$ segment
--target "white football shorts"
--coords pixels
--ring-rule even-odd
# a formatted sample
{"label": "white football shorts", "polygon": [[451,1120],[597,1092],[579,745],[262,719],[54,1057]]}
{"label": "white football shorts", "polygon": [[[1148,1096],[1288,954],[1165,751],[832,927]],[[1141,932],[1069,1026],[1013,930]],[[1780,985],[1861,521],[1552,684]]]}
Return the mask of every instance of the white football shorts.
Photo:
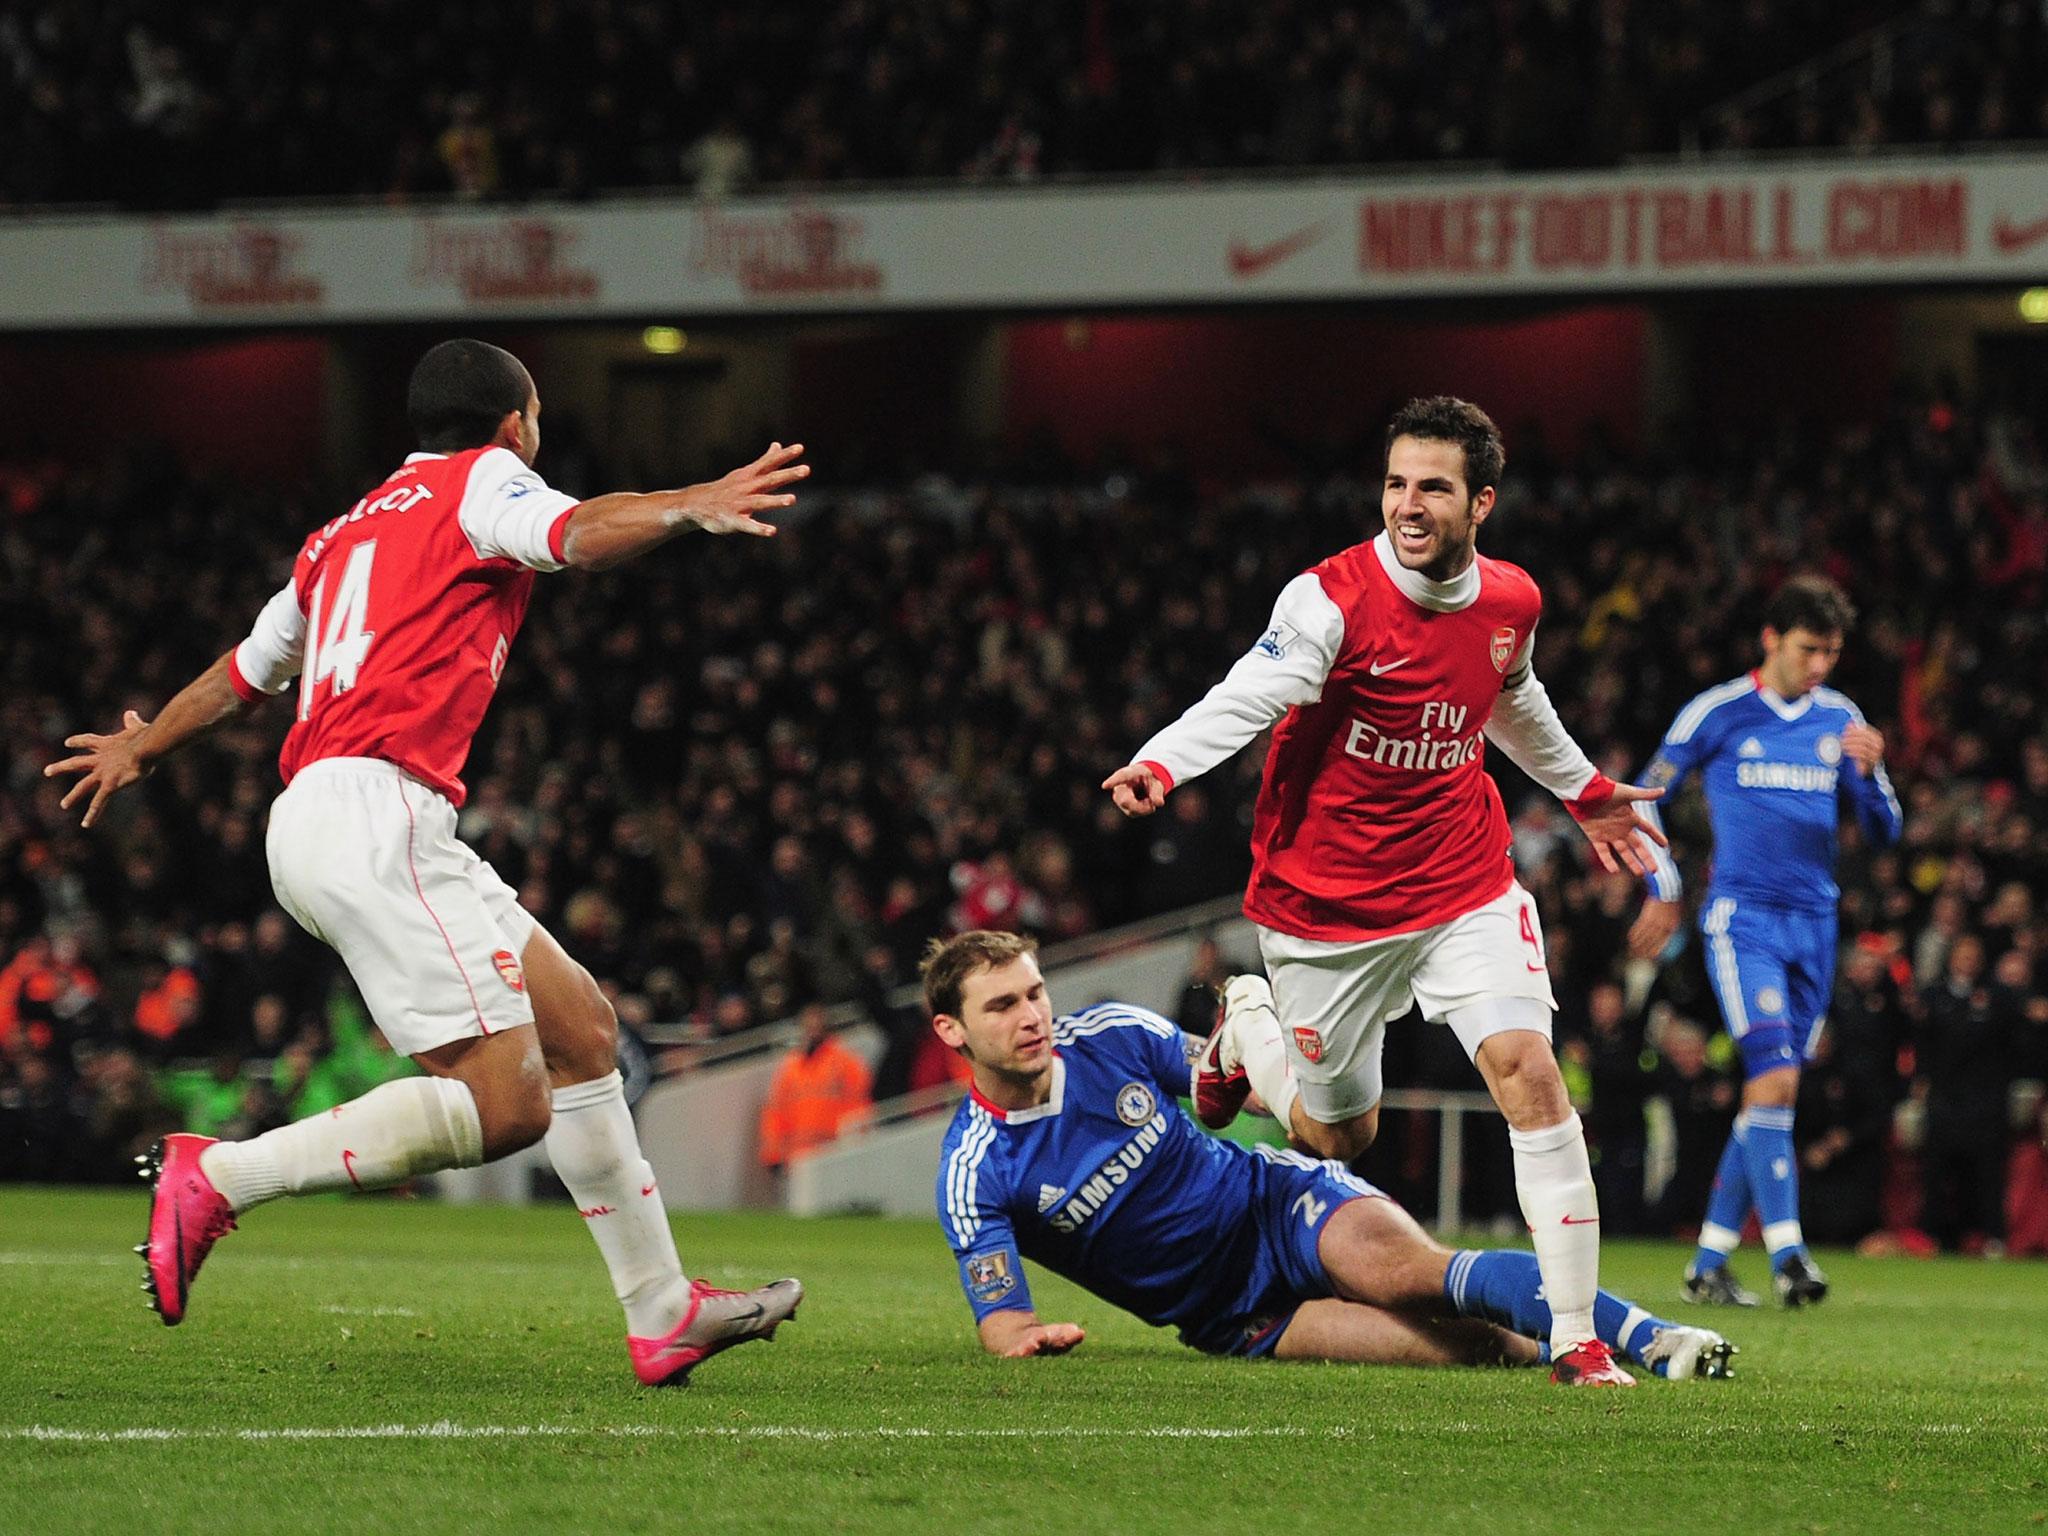
{"label": "white football shorts", "polygon": [[272,805],[267,838],[268,864],[277,898],[300,925],[341,954],[377,1025],[396,1052],[408,1055],[530,1023],[534,1017],[519,957],[537,925],[497,873],[456,836],[456,812],[447,798],[387,762],[366,757],[317,760],[301,769]]}
{"label": "white football shorts", "polygon": [[1516,882],[1500,897],[1457,918],[1416,932],[1361,942],[1332,942],[1297,938],[1260,926],[1259,941],[1304,1111],[1317,1122],[1335,1125],[1377,1105],[1383,1090],[1381,1066],[1385,1027],[1418,1003],[1426,1020],[1449,1024],[1470,1057],[1490,1035],[1527,1028],[1549,1036],[1555,1006],[1534,899]]}

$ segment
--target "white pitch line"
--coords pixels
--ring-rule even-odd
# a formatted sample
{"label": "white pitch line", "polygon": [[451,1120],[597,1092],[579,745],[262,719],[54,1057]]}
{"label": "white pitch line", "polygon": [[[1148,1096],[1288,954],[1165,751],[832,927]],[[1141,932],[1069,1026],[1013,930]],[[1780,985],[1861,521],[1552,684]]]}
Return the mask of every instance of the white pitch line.
{"label": "white pitch line", "polygon": [[109,1430],[84,1430],[39,1425],[0,1427],[0,1440],[66,1443],[97,1443],[209,1441],[450,1440],[553,1438],[662,1438],[707,1440],[878,1441],[972,1441],[1026,1439],[1181,1440],[1350,1439],[1356,1432],[1345,1428],[1313,1430],[1284,1426],[1253,1427],[1143,1426],[1128,1428],[1073,1426],[978,1428],[865,1427],[839,1428],[788,1425],[666,1426],[465,1425],[442,1420],[429,1424],[229,1429],[138,1427]]}

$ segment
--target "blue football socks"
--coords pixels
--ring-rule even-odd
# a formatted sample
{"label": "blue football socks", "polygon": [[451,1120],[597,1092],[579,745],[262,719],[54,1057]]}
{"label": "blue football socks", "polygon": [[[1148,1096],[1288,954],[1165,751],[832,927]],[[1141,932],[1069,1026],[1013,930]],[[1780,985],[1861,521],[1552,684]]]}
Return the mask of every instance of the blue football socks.
{"label": "blue football socks", "polygon": [[1747,1218],[1751,1202],[1751,1186],[1746,1150],[1749,1118],[1746,1113],[1737,1116],[1719,1162],[1691,1271],[1695,1274],[1725,1265],[1731,1253],[1739,1246],[1741,1230]]}
{"label": "blue football socks", "polygon": [[[1551,1327],[1551,1312],[1543,1293],[1539,1264],[1532,1253],[1502,1250],[1464,1250],[1453,1255],[1444,1279],[1444,1294],[1459,1315],[1483,1318],[1529,1337],[1545,1338]],[[1640,1350],[1648,1345],[1656,1329],[1673,1325],[1602,1289],[1595,1295],[1594,1318],[1597,1335],[1627,1359],[1641,1363]]]}
{"label": "blue football socks", "polygon": [[1793,1108],[1756,1106],[1745,1111],[1749,1129],[1744,1140],[1744,1157],[1750,1187],[1774,1270],[1788,1256],[1805,1251],[1799,1219],[1798,1162],[1792,1136],[1794,1113]]}

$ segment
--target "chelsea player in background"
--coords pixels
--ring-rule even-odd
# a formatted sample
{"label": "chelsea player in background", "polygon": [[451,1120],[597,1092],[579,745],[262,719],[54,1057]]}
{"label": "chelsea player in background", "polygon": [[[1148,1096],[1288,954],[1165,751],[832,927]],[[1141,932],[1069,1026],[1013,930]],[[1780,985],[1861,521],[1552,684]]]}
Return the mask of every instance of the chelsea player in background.
{"label": "chelsea player in background", "polygon": [[[1697,769],[1706,794],[1714,843],[1712,872],[1699,916],[1707,973],[1746,1072],[1742,1106],[1723,1154],[1684,1289],[1689,1300],[1752,1307],[1758,1299],[1738,1283],[1727,1266],[1751,1207],[1758,1212],[1778,1294],[1787,1307],[1816,1303],[1827,1295],[1828,1282],[1805,1248],[1800,1223],[1793,1117],[1800,1070],[1813,1049],[1830,1000],[1836,956],[1838,888],[1834,880],[1840,798],[1850,802],[1867,837],[1885,847],[1899,839],[1903,815],[1882,763],[1884,740],[1845,695],[1825,686],[1855,612],[1841,588],[1821,576],[1788,579],[1767,604],[1762,634],[1764,659],[1756,671],[1703,692],[1680,711],[1641,782],[1672,794]],[[1630,936],[1631,954],[1647,959],[1663,952],[1681,921],[1681,882],[1668,851],[1656,847],[1648,898]]]}

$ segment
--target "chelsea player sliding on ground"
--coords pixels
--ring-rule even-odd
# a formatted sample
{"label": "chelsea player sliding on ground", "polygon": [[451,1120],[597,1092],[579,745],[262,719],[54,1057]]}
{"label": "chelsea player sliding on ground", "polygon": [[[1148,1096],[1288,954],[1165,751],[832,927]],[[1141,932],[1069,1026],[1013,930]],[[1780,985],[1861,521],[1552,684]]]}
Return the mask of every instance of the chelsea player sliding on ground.
{"label": "chelsea player sliding on ground", "polygon": [[[970,1063],[973,1085],[945,1139],[937,1185],[938,1206],[985,1348],[1008,1357],[1066,1353],[1085,1339],[1081,1326],[1039,1320],[1020,1261],[1026,1256],[1202,1351],[1223,1355],[1410,1364],[1534,1363],[1546,1360],[1550,1314],[1533,1253],[1443,1249],[1395,1202],[1338,1164],[1266,1147],[1249,1149],[1204,1135],[1174,1102],[1190,1093],[1192,1041],[1164,1017],[1131,1005],[1105,1002],[1055,1019],[1030,939],[978,930],[930,945],[921,972],[936,1034]],[[1634,1364],[1674,1379],[1729,1376],[1734,1349],[1716,1332],[1674,1324],[1601,1290],[1594,1310],[1599,1336]],[[1278,1033],[1280,1024],[1264,979],[1240,975],[1224,991],[1237,1028]]]}
{"label": "chelsea player sliding on ground", "polygon": [[[1805,1248],[1799,1217],[1797,1162],[1792,1133],[1800,1068],[1812,1053],[1832,994],[1839,891],[1833,879],[1840,800],[1848,800],[1867,836],[1882,847],[1898,841],[1903,816],[1882,762],[1884,740],[1846,696],[1823,685],[1838,659],[1854,611],[1840,587],[1822,577],[1788,579],[1766,606],[1760,667],[1698,696],[1678,714],[1643,780],[1673,794],[1690,772],[1699,771],[1706,792],[1714,842],[1713,869],[1699,916],[1707,971],[1730,1035],[1739,1047],[1746,1079],[1740,1110],[1721,1160],[1684,1292],[1690,1300],[1751,1307],[1757,1302],[1727,1267],[1751,1208],[1757,1210],[1778,1296],[1788,1307],[1818,1303],[1829,1284]],[[1666,849],[1654,846],[1648,898],[1630,936],[1631,953],[1645,959],[1662,953],[1680,923],[1682,885]]]}

